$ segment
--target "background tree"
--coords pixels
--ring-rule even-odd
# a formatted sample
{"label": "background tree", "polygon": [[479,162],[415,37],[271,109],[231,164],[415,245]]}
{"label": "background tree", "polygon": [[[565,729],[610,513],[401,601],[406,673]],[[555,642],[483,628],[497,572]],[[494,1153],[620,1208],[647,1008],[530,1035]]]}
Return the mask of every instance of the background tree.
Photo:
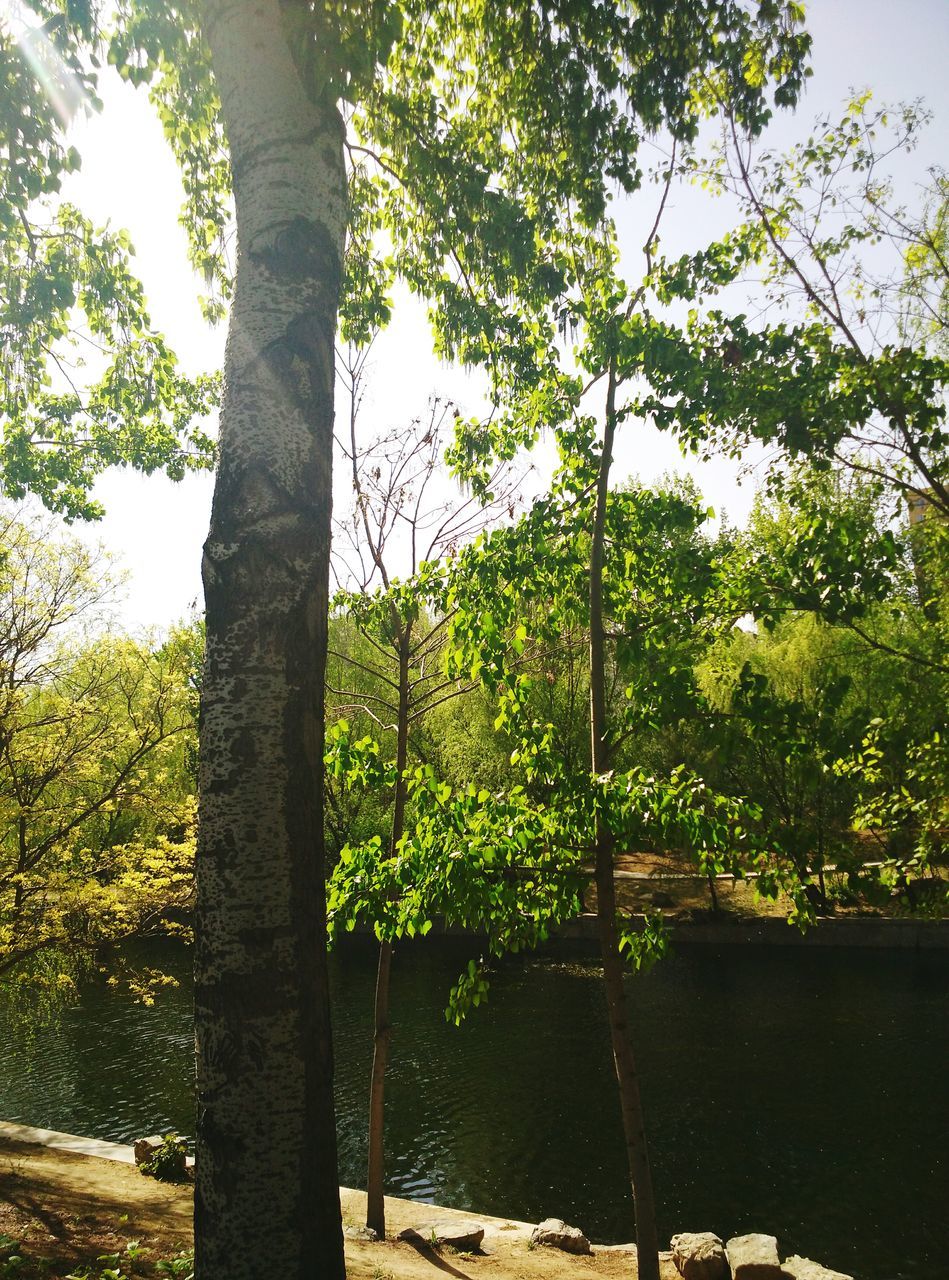
{"label": "background tree", "polygon": [[[894,498],[925,501],[944,515],[949,512],[944,396],[947,262],[943,252],[945,177],[936,170],[918,210],[897,202],[886,167],[891,156],[911,149],[927,118],[918,106],[873,109],[868,93],[847,104],[839,120],[820,119],[808,139],[781,156],[759,146],[726,108],[723,143],[711,160],[687,155],[683,169],[738,200],[745,220],[732,234],[696,254],[660,264],[655,274],[661,298],[694,302],[687,325],[656,331],[653,359],[662,372],[642,407],[660,424],[682,431],[697,447],[739,450],[755,440],[777,444],[793,458],[810,458],[817,467],[843,466],[879,482]],[[751,299],[759,315],[727,315],[710,302],[753,272],[759,281]],[[699,428],[692,414],[702,404],[708,420]],[[664,397],[674,390],[677,408]]]}
{"label": "background tree", "polygon": [[3,532],[4,559],[0,571],[0,667],[4,673],[0,709],[0,972],[18,968],[42,951],[84,956],[122,938],[160,929],[166,910],[187,900],[193,891],[192,788],[188,788],[184,763],[188,740],[194,734],[185,669],[174,646],[161,649],[92,629],[110,588],[101,560],[76,543],[55,543],[36,528],[8,515]]}
{"label": "background tree", "polygon": [[[447,433],[459,411],[450,403],[434,397],[425,416],[365,446],[360,443],[357,425],[368,348],[342,362],[350,400],[349,435],[341,444],[352,471],[353,509],[338,526],[334,549],[336,576],[348,586],[333,601],[362,639],[360,654],[330,650],[348,669],[345,689],[328,679],[329,707],[348,719],[340,726],[346,741],[357,741],[363,752],[371,745],[381,761],[390,759],[390,815],[384,831],[362,842],[350,831],[334,873],[330,894],[334,912],[355,920],[348,899],[366,886],[352,884],[353,846],[378,849],[380,861],[392,864],[402,858],[405,832],[414,819],[410,758],[427,764],[435,746],[425,727],[432,713],[474,692],[478,681],[445,674],[443,656],[452,610],[445,605],[452,558],[487,524],[514,515],[524,478],[501,464],[481,495],[461,491],[442,466]],[[411,894],[415,917],[405,911],[406,903],[377,898],[371,920],[380,941],[374,1017],[375,1029],[370,1095],[367,1226],[384,1236],[383,1158],[384,1082],[391,1041],[390,990],[394,941],[400,934],[427,928],[435,910]],[[368,724],[370,736],[361,736],[348,721],[355,714]],[[379,867],[379,874],[393,884],[389,867]],[[366,788],[344,784],[347,796]],[[330,785],[340,757],[337,749]]]}
{"label": "background tree", "polygon": [[[556,921],[561,906],[552,889],[572,884],[576,893],[593,868],[613,1046],[636,1210],[639,1273],[659,1263],[649,1253],[656,1241],[648,1161],[623,980],[623,961],[645,968],[663,951],[663,931],[655,919],[640,933],[617,913],[613,877],[617,850],[672,847],[689,853],[703,874],[733,868],[764,871],[764,883],[789,879],[754,835],[758,810],[736,798],[716,793],[680,763],[662,777],[622,753],[637,729],[703,712],[693,670],[697,632],[729,628],[746,607],[736,603],[712,542],[695,535],[708,515],[680,494],[632,487],[616,491],[596,488],[602,458],[593,420],[579,417],[562,428],[563,467],[553,494],[536,502],[514,529],[498,531],[459,557],[459,611],[452,623],[453,660],[460,672],[474,662],[499,703],[496,724],[510,735],[518,783],[503,796],[481,793],[484,809],[509,820],[512,798],[523,796],[517,834],[534,857],[546,852],[543,874],[549,897],[536,890],[526,905],[537,920]],[[584,681],[594,688],[600,737],[594,773],[592,749],[577,761],[568,736],[538,714],[546,699],[535,697],[533,685],[546,679],[543,668],[510,669],[503,647],[511,634],[552,649],[563,635],[592,635],[589,595],[591,549],[600,545],[598,619],[601,641],[596,653],[591,645]],[[493,585],[500,580],[517,586],[498,594]],[[600,530],[590,533],[598,509],[602,515]],[[458,851],[459,876],[469,860]]]}
{"label": "background tree", "polygon": [[[475,685],[445,675],[441,655],[449,615],[439,609],[445,593],[443,561],[474,535],[496,510],[514,509],[514,485],[497,474],[491,483],[492,498],[484,504],[472,495],[443,491],[448,479],[440,465],[445,446],[445,430],[457,411],[435,397],[425,417],[366,446],[359,445],[357,424],[362,358],[350,363],[350,433],[344,447],[352,468],[354,510],[336,534],[337,574],[351,585],[333,598],[334,609],[344,611],[372,652],[348,656],[350,689],[326,683],[330,706],[343,718],[358,710],[373,723],[376,741],[383,735],[394,738],[393,779],[389,822],[381,858],[398,859],[407,822],[410,740],[430,711],[470,691]],[[373,922],[380,940],[374,1003],[373,1063],[370,1077],[366,1225],[384,1238],[384,1090],[392,1033],[390,998],[393,941],[384,910]],[[345,893],[345,875],[351,859],[341,856],[334,896]]]}

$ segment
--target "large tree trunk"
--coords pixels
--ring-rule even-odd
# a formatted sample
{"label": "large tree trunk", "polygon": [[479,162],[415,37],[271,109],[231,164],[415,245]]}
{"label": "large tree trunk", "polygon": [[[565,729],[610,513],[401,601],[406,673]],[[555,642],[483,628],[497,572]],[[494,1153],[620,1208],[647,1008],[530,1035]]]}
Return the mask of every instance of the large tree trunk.
{"label": "large tree trunk", "polygon": [[207,655],[202,695],[200,820],[195,994],[198,1056],[196,1271],[199,1280],[258,1280],[265,1269],[290,1280],[337,1280],[345,1275],[338,1188],[331,1043],[326,966],[322,802],[323,682],[326,650],[335,325],[346,221],[342,123],[334,105],[317,106],[302,85],[284,34],[278,0],[202,0],[202,25],[211,47],[233,166],[238,232],[237,282],[228,340],[218,476],[203,568],[207,609]]}
{"label": "large tree trunk", "polygon": [[[638,1076],[633,1050],[616,920],[613,832],[600,807],[597,813],[595,839],[595,881],[597,892],[597,917],[611,1040],[636,1217],[638,1280],[659,1280],[658,1242],[653,1193]],[[610,369],[603,447],[597,489],[590,559],[589,603],[590,617],[590,708],[592,773],[596,779],[608,773],[611,767],[607,713],[605,639],[603,611],[603,580],[606,512],[615,428],[615,374]]]}
{"label": "large tree trunk", "polygon": [[[366,1225],[382,1238],[385,1234],[384,1178],[384,1133],[385,1079],[390,1053],[392,1029],[389,999],[393,945],[383,941],[380,945],[374,1001],[374,1041],[370,1085],[367,1178],[367,1210]],[[400,621],[399,654],[399,702],[397,722],[397,773],[389,854],[394,858],[403,834],[407,784],[406,776],[409,720],[409,664],[411,629]]]}

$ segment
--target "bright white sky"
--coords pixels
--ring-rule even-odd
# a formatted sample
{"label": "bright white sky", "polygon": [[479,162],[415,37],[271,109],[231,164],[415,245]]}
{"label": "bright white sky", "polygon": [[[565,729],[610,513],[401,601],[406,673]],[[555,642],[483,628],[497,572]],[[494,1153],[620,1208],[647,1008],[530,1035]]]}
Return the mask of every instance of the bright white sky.
{"label": "bright white sky", "polygon": [[[192,372],[217,367],[223,360],[224,327],[208,331],[194,299],[201,290],[187,264],[184,235],[177,222],[182,196],[176,168],[146,96],[115,80],[105,91],[106,113],[76,129],[84,166],[67,193],[94,219],[130,229],[137,251],[137,265],[148,294],[152,317]],[[814,37],[813,75],[796,116],[779,118],[768,137],[769,145],[782,149],[802,137],[820,112],[838,109],[852,88],[871,87],[878,103],[924,97],[936,118],[907,172],[900,175],[908,201],[929,165],[947,162],[944,128],[949,117],[949,0],[815,0],[808,5],[809,27]],[[208,475],[190,476],[180,484],[123,470],[102,478],[96,492],[108,510],[105,520],[81,536],[103,542],[129,571],[128,587],[121,618],[131,628],[166,626],[201,602],[200,555],[208,524],[212,481]],[[428,326],[421,308],[407,300],[373,353],[372,376],[365,413],[367,426],[380,431],[420,413],[433,390],[456,398],[466,411],[478,411],[477,387],[459,371],[440,366],[432,356]],[[737,465],[723,461],[704,465],[683,461],[673,441],[650,429],[636,426],[617,447],[618,470],[651,480],[665,471],[684,468],[695,474],[706,499],[736,522],[745,518],[753,497],[753,482],[737,485]],[[695,240],[696,204],[670,209],[665,240],[670,247],[679,233]],[[725,212],[709,208],[701,239],[710,239],[728,225]],[[636,237],[635,212],[618,210],[620,226]]]}

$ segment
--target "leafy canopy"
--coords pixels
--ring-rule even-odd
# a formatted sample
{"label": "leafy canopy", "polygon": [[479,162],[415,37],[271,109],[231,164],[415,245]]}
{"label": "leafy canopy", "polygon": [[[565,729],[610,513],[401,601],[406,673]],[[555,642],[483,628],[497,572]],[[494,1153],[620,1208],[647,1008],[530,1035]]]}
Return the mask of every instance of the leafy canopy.
{"label": "leafy canopy", "polygon": [[[343,336],[362,342],[391,315],[392,284],[399,279],[430,303],[436,347],[443,355],[490,370],[496,403],[530,396],[540,377],[554,371],[562,300],[582,288],[583,261],[596,254],[599,232],[612,192],[635,192],[643,178],[636,154],[644,136],[664,126],[684,141],[694,137],[703,114],[724,96],[750,131],[760,131],[772,109],[763,85],[773,82],[775,103],[793,102],[800,88],[808,44],[798,3],[705,0],[699,5],[576,2],[431,4],[413,0],[322,0],[282,5],[285,28],[301,80],[313,98],[341,103],[346,119],[350,221],[340,325]],[[149,91],[182,171],[191,261],[209,284],[208,316],[219,317],[229,293],[230,169],[199,4],[186,0],[120,0],[114,9],[91,0],[34,0],[21,27],[0,27],[0,97],[7,161],[0,178],[0,234],[9,302],[0,320],[7,393],[0,407],[5,437],[2,476],[11,495],[34,489],[48,505],[74,516],[98,513],[87,490],[100,469],[121,461],[178,475],[188,465],[208,465],[212,447],[199,423],[216,401],[214,380],[185,378],[162,336],[152,329],[123,234],[95,227],[59,198],[63,175],[82,162],[65,138],[70,110],[95,110],[103,61]],[[551,397],[536,392],[535,419]],[[86,351],[87,338],[100,347],[99,360]]]}
{"label": "leafy canopy", "polygon": [[216,378],[185,376],[166,340],[150,322],[142,287],[132,268],[133,248],[125,232],[95,225],[61,195],[65,180],[80,167],[82,157],[66,136],[73,115],[102,107],[96,95],[98,35],[94,8],[71,1],[68,5],[38,4],[25,11],[35,22],[0,19],[0,288],[0,482],[6,495],[18,500],[31,491],[66,517],[96,517],[102,509],[88,494],[97,475],[110,466],[126,464],[180,478],[188,468],[212,465],[214,444],[201,423],[217,402]]}

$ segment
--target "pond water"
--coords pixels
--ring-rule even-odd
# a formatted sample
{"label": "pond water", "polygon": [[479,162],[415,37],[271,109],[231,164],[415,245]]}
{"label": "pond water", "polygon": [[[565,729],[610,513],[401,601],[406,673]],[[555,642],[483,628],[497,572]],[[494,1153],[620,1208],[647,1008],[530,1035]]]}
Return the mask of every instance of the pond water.
{"label": "pond water", "polygon": [[[866,1280],[918,1280],[939,1275],[949,1238],[949,1089],[949,954],[892,951],[683,946],[651,973],[630,981],[662,1239],[679,1230],[769,1231],[787,1252],[800,1252]],[[579,949],[504,963],[494,975],[489,1002],[460,1029],[446,1024],[442,1013],[450,984],[473,951],[472,945],[429,940],[398,952],[393,977],[394,1043],[388,1098],[389,1191],[397,1195],[528,1220],[560,1215],[604,1243],[632,1238],[632,1225],[602,994],[591,952]],[[0,1118],[118,1141],[157,1131],[193,1130],[191,1014],[187,952],[168,945],[157,958],[182,979],[149,1009],[101,981],[86,982],[78,1000],[37,1025],[0,998]],[[362,1186],[375,952],[367,940],[354,940],[332,958],[342,1182]]]}

